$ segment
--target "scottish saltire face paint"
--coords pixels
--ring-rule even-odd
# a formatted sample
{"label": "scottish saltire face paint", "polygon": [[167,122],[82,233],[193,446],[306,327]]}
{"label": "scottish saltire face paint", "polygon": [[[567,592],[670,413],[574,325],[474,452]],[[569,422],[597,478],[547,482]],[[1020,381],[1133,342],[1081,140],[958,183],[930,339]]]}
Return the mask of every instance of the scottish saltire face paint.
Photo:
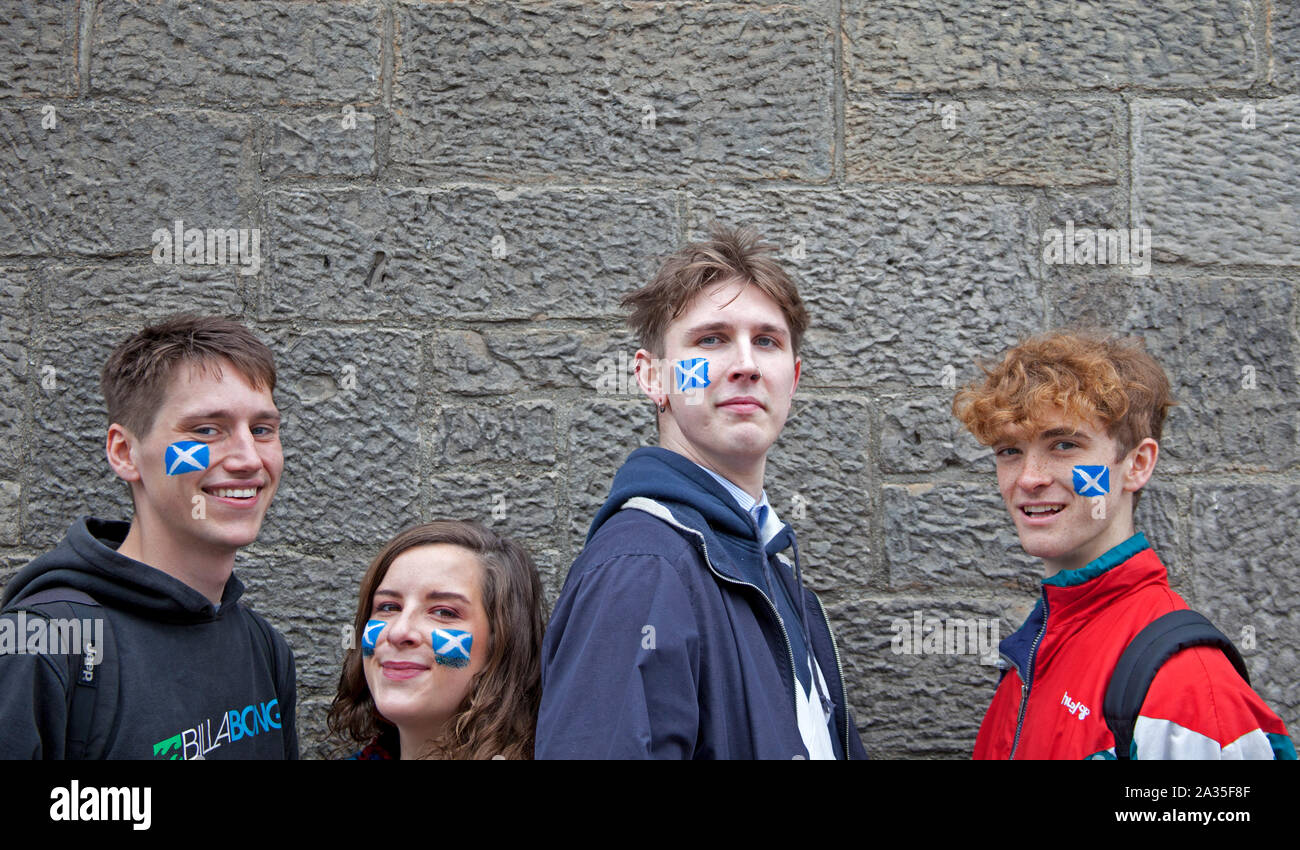
{"label": "scottish saltire face paint", "polygon": [[165,454],[164,468],[167,475],[175,475],[204,470],[209,466],[209,448],[206,443],[194,441],[179,441],[168,445]]}
{"label": "scottish saltire face paint", "polygon": [[472,635],[469,631],[450,629],[435,629],[432,634],[434,652],[436,663],[457,668],[463,668],[469,664],[472,641]]}
{"label": "scottish saltire face paint", "polygon": [[683,392],[689,389],[707,387],[711,383],[708,374],[708,361],[704,358],[691,358],[675,362],[675,372],[678,391]]}
{"label": "scottish saltire face paint", "polygon": [[1075,465],[1073,469],[1073,485],[1075,493],[1086,497],[1106,495],[1109,491],[1109,468],[1104,465]]}
{"label": "scottish saltire face paint", "polygon": [[380,633],[386,624],[386,621],[380,620],[369,620],[366,625],[363,631],[361,642],[363,656],[372,656],[374,653],[378,637]]}

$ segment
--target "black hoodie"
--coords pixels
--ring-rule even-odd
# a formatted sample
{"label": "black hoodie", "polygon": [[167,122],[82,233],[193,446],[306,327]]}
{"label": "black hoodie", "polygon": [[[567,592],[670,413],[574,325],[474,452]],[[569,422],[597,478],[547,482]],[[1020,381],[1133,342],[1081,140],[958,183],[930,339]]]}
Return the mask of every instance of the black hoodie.
{"label": "black hoodie", "polygon": [[[75,522],[57,548],[28,564],[7,586],[0,604],[10,624],[0,623],[0,759],[64,758],[70,690],[75,690],[74,664],[51,643],[45,652],[30,652],[36,612],[67,618],[68,605],[23,603],[50,588],[71,588],[88,594],[99,607],[78,607],[82,616],[103,616],[110,638],[103,643],[116,652],[98,665],[98,692],[86,756],[94,758],[159,759],[227,758],[234,759],[298,758],[298,743],[294,723],[295,673],[292,653],[282,636],[238,601],[245,587],[233,574],[227,581],[219,609],[196,590],[161,571],[117,553],[130,524],[83,517]],[[13,642],[21,621],[30,641],[22,648]]]}

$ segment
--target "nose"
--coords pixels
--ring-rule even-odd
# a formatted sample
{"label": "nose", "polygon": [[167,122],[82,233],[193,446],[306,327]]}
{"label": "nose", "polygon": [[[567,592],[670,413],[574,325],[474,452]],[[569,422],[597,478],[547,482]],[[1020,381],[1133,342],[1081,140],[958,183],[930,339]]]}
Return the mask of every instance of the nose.
{"label": "nose", "polygon": [[760,375],[757,363],[754,357],[754,351],[752,343],[747,338],[741,338],[737,343],[734,360],[729,371],[729,379],[734,380],[742,380],[757,381]]}
{"label": "nose", "polygon": [[255,471],[261,468],[262,460],[257,450],[257,443],[250,428],[242,427],[235,429],[225,441],[225,453],[221,462],[222,466],[232,472],[239,471]]}
{"label": "nose", "polygon": [[418,605],[406,604],[398,615],[391,619],[381,635],[381,639],[386,638],[392,645],[401,647],[418,645],[422,638],[422,633],[418,627]]}
{"label": "nose", "polygon": [[1036,490],[1051,483],[1052,478],[1046,461],[1036,449],[1031,449],[1025,453],[1024,461],[1016,482],[1019,488],[1028,491]]}

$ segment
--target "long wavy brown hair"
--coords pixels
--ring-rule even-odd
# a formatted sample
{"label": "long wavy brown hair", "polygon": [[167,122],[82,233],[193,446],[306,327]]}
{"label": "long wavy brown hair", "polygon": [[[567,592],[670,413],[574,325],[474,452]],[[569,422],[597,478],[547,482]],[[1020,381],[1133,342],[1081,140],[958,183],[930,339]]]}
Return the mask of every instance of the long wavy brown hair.
{"label": "long wavy brown hair", "polygon": [[[489,655],[483,668],[475,675],[468,694],[447,725],[443,739],[432,742],[430,755],[449,759],[532,758],[537,714],[541,695],[540,662],[544,623],[541,583],[528,550],[473,521],[440,520],[416,525],[401,532],[380,551],[362,578],[353,635],[361,635],[372,610],[373,596],[394,560],[405,551],[425,545],[452,544],[474,553],[483,568],[482,597],[491,633]],[[350,745],[363,745],[376,738],[390,753],[396,754],[397,731],[376,709],[364,675],[361,653],[356,645],[346,652],[338,690],[327,717],[329,732]]]}

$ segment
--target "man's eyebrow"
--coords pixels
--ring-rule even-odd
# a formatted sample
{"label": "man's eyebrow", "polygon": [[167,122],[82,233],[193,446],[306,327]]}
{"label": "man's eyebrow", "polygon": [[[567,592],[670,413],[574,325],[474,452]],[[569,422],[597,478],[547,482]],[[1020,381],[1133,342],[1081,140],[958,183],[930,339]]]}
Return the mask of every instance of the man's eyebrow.
{"label": "man's eyebrow", "polygon": [[1089,435],[1074,428],[1058,427],[1041,432],[1039,436],[1043,439],[1050,439],[1058,437],[1077,437],[1086,439]]}
{"label": "man's eyebrow", "polygon": [[[182,416],[180,421],[187,422],[205,420],[228,420],[238,418],[235,414],[226,410],[212,410],[204,412],[198,412]],[[277,410],[262,410],[253,415],[252,419],[258,421],[272,421],[279,422],[283,418]]]}
{"label": "man's eyebrow", "polygon": [[[692,326],[683,330],[683,334],[687,336],[694,336],[698,334],[716,331],[731,330],[735,327],[732,323],[721,321],[715,321]],[[779,335],[783,336],[788,335],[788,330],[780,325],[769,323],[764,323],[756,326],[755,330],[760,333]]]}

